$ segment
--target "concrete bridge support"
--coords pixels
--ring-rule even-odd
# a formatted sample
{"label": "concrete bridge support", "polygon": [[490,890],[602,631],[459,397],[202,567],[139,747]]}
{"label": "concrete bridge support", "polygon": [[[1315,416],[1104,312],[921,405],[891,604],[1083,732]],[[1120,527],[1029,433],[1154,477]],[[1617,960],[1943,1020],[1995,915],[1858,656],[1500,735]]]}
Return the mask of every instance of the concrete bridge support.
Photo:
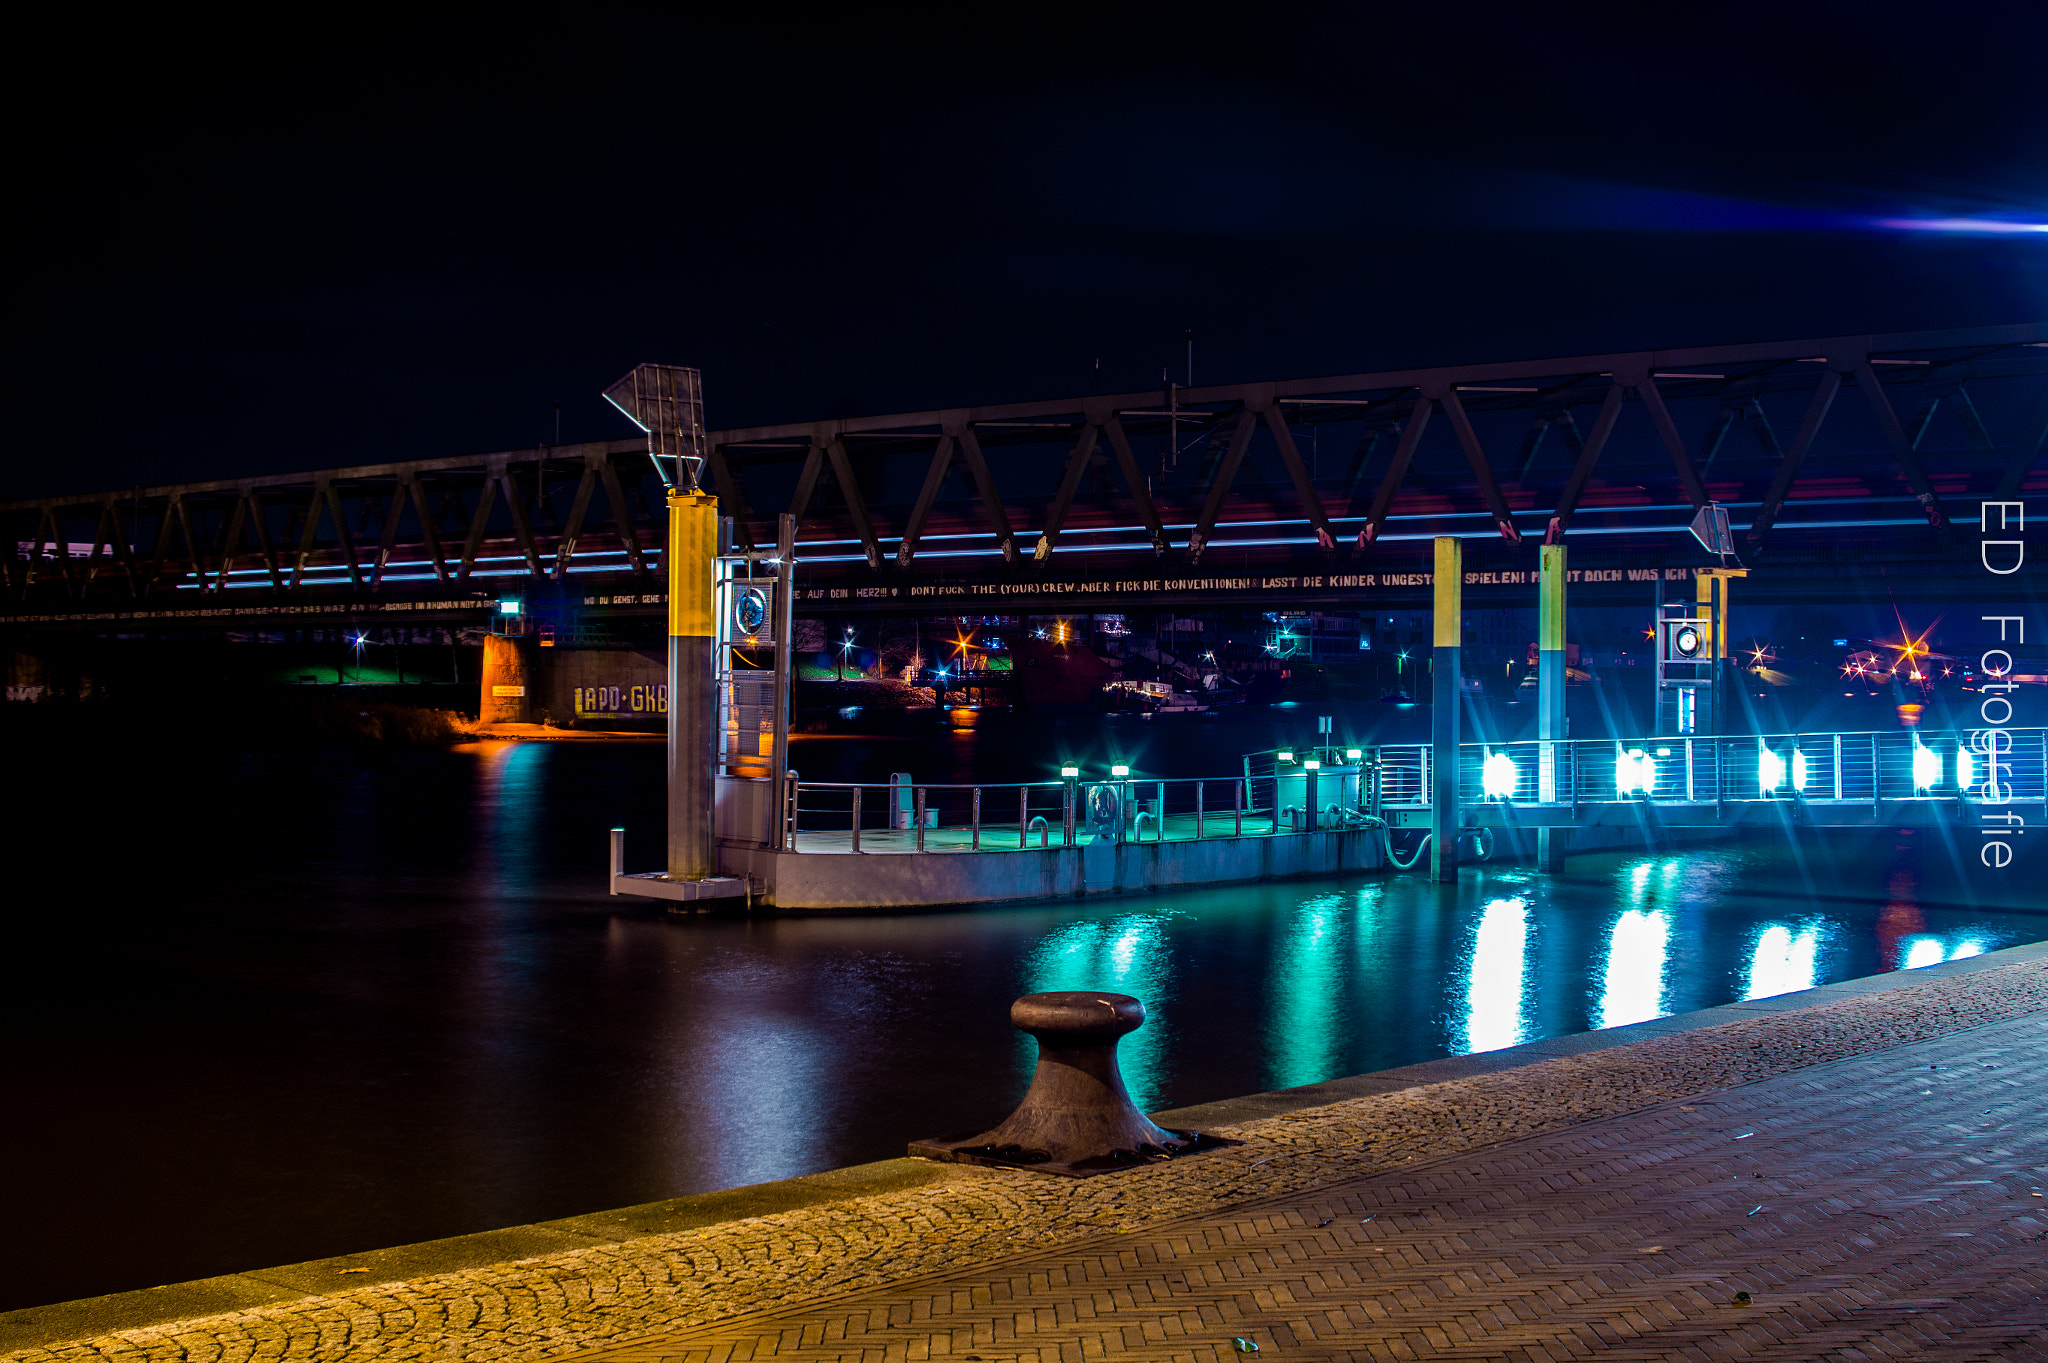
{"label": "concrete bridge support", "polygon": [[480,724],[527,723],[531,721],[531,680],[526,656],[515,639],[501,634],[485,635],[480,679],[479,720]]}

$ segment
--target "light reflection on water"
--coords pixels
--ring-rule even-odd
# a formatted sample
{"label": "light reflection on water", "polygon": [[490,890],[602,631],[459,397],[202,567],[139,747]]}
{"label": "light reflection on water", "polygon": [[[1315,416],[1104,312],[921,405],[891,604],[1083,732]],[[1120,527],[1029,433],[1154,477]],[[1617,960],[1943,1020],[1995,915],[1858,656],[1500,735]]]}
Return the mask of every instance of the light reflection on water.
{"label": "light reflection on water", "polygon": [[1825,925],[1815,923],[1802,926],[1795,935],[1792,927],[1782,923],[1770,923],[1759,933],[1751,958],[1745,999],[1769,997],[1813,987],[1816,979],[1816,966],[1820,937]]}
{"label": "light reflection on water", "polygon": [[1487,903],[1473,935],[1467,968],[1466,1015],[1458,1050],[1465,1053],[1493,1050],[1518,1044],[1525,1039],[1524,1005],[1525,967],[1528,939],[1528,903],[1520,896],[1510,899],[1497,899]]}
{"label": "light reflection on water", "polygon": [[1318,893],[1307,898],[1280,922],[1272,991],[1273,1007],[1266,1037],[1274,1088],[1288,1088],[1327,1079],[1342,1050],[1339,1029],[1343,1020],[1348,954],[1340,951],[1343,936],[1356,932],[1358,920],[1367,917],[1362,908],[1356,915],[1349,911],[1350,896]]}
{"label": "light reflection on water", "polygon": [[1603,988],[1596,1027],[1604,1029],[1664,1016],[1664,978],[1670,930],[1666,911],[1629,909],[1617,919],[1610,933]]}
{"label": "light reflection on water", "polygon": [[[1067,923],[1046,934],[1029,952],[1022,971],[1020,993],[1096,990],[1133,995],[1146,1005],[1146,1021],[1137,1031],[1127,1035],[1118,1047],[1119,1065],[1134,1102],[1142,1106],[1158,1106],[1162,1088],[1160,1062],[1172,1036],[1173,964],[1161,914],[1140,913]],[[1018,1032],[1016,1062],[1026,1073],[1037,1064],[1035,1042]]]}

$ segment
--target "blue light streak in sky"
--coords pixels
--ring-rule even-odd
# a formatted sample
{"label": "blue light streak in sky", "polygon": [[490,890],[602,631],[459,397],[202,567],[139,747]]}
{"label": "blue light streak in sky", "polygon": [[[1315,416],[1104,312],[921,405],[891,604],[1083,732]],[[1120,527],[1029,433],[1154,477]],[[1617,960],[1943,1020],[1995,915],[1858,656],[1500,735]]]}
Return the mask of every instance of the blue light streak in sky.
{"label": "blue light streak in sky", "polygon": [[1990,234],[1999,235],[2033,233],[2048,233],[2048,222],[2030,222],[1995,219],[1958,217],[1954,218],[1895,218],[1875,219],[1873,225],[1886,229],[1966,234]]}

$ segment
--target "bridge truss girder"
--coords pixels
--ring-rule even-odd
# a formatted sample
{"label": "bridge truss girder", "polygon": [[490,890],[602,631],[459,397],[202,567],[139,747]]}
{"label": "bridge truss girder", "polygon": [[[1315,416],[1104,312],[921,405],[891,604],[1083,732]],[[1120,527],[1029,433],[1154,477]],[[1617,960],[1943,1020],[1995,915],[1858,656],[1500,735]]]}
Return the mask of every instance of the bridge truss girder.
{"label": "bridge truss girder", "polygon": [[[1784,550],[1786,507],[1848,506],[1839,521],[1868,523],[1888,503],[1909,511],[1885,532],[1893,558],[1940,563],[1968,551],[1947,533],[1958,500],[2018,496],[2037,467],[2048,427],[2048,323],[1522,361],[1144,392],[712,431],[705,452],[711,483],[745,543],[760,543],[778,507],[796,516],[811,580],[944,579],[970,573],[1052,581],[1078,571],[1127,573],[1164,561],[1193,567],[1223,552],[1260,564],[1400,563],[1438,533],[1483,533],[1510,555],[1525,542],[1598,535],[1588,548],[1661,555],[1696,551],[1673,533],[1708,498],[1736,505],[1742,556],[1753,561]],[[581,581],[651,586],[660,535],[644,438],[0,503],[10,531],[3,566],[8,607],[59,612],[127,601],[218,597],[372,599]],[[1927,437],[1938,425],[1967,439],[1936,457]],[[1326,434],[1348,445],[1326,467],[1318,455]],[[1766,406],[1792,430],[1781,447]],[[1566,459],[1543,455],[1554,432]]]}

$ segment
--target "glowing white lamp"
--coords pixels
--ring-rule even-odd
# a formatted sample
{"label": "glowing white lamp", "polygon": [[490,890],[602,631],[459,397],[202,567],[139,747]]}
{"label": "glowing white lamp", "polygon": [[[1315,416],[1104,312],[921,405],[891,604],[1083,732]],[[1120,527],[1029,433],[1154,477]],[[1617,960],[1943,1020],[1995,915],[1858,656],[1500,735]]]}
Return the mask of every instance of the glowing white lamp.
{"label": "glowing white lamp", "polygon": [[1958,787],[1966,792],[1975,782],[1973,758],[1967,746],[1959,743],[1956,754],[1956,779]]}
{"label": "glowing white lamp", "polygon": [[1770,748],[1759,747],[1759,784],[1762,792],[1768,794],[1773,792],[1784,783],[1786,775],[1784,760]]}
{"label": "glowing white lamp", "polygon": [[1942,778],[1944,764],[1939,754],[1915,742],[1912,763],[1912,776],[1916,790],[1924,790],[1939,784]]}
{"label": "glowing white lamp", "polygon": [[1622,797],[1634,791],[1649,791],[1654,784],[1655,776],[1652,761],[1640,747],[1617,755],[1616,770],[1616,781],[1618,792]]}
{"label": "glowing white lamp", "polygon": [[1791,777],[1794,790],[1803,792],[1807,787],[1809,776],[1809,762],[1803,751],[1795,747],[1791,764]]}
{"label": "glowing white lamp", "polygon": [[1506,799],[1512,796],[1517,782],[1517,766],[1506,753],[1488,753],[1482,765],[1482,786],[1485,797]]}
{"label": "glowing white lamp", "polygon": [[1118,764],[1111,767],[1110,772],[1111,776],[1117,778],[1129,777],[1130,773],[1130,768],[1126,765]]}

